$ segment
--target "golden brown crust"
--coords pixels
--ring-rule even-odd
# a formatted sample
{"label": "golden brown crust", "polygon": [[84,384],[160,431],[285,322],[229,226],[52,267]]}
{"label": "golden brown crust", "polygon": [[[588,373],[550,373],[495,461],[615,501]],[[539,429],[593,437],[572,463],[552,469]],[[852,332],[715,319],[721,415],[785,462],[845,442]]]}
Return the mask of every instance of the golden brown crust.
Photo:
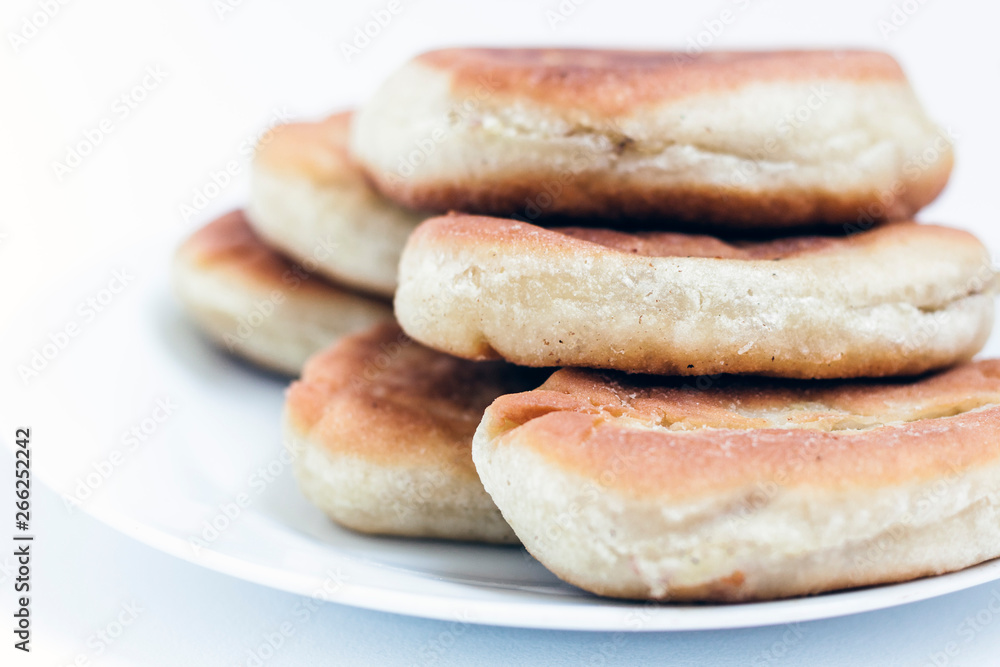
{"label": "golden brown crust", "polygon": [[628,112],[639,106],[661,103],[692,95],[731,90],[756,82],[825,80],[876,81],[902,81],[906,79],[896,60],[884,53],[865,51],[802,51],[712,52],[698,55],[676,52],[570,49],[502,49],[460,48],[428,52],[418,57],[418,63],[448,73],[452,78],[452,90],[475,90],[486,84],[493,94],[518,96],[542,104],[611,116]]}
{"label": "golden brown crust", "polygon": [[552,253],[586,252],[596,254],[615,252],[653,257],[690,257],[747,260],[779,260],[846,251],[860,247],[887,246],[900,246],[925,238],[937,239],[941,242],[966,244],[978,254],[982,246],[973,235],[958,229],[903,221],[882,225],[864,233],[832,236],[824,235],[806,235],[773,239],[728,241],[715,236],[666,232],[628,232],[605,229],[575,227],[547,229],[514,220],[481,216],[452,213],[427,220],[416,229],[411,238],[411,245],[426,241],[445,244],[479,243],[513,252],[522,249]]}
{"label": "golden brown crust", "polygon": [[798,255],[813,254],[837,247],[836,237],[824,236],[795,236],[763,241],[736,241],[728,242],[716,237],[704,235],[660,232],[643,232],[631,233],[605,229],[568,227],[553,230],[571,237],[631,254],[655,257],[692,257],[753,260],[774,260],[790,258]]}
{"label": "golden brown crust", "polygon": [[290,124],[276,128],[272,138],[261,141],[254,162],[247,216],[252,226],[271,245],[333,281],[384,298],[391,298],[395,290],[399,254],[408,235],[424,216],[398,207],[375,191],[348,152],[347,141],[352,112],[341,112],[319,122]]}
{"label": "golden brown crust", "polygon": [[196,231],[180,246],[177,253],[203,269],[221,271],[240,281],[252,281],[256,286],[266,289],[283,289],[293,286],[302,294],[326,295],[343,291],[319,277],[310,275],[305,269],[292,262],[266,244],[254,231],[247,221],[241,209],[225,214]]}
{"label": "golden brown crust", "polygon": [[260,141],[254,163],[276,172],[298,174],[319,185],[348,179],[363,182],[363,176],[351,157],[347,147],[352,112],[344,111],[317,122],[290,123],[276,128],[270,141]]}
{"label": "golden brown crust", "polygon": [[[560,217],[594,217],[625,226],[654,228],[664,227],[718,230],[737,229],[803,229],[820,226],[837,226],[849,230],[857,226],[857,221],[870,219],[877,223],[908,218],[937,197],[946,185],[953,165],[950,158],[926,171],[924,180],[907,184],[904,191],[888,200],[888,207],[878,202],[884,194],[876,190],[851,193],[833,193],[814,188],[750,193],[731,187],[706,185],[662,188],[633,183],[608,183],[606,178],[595,178],[588,174],[576,175],[559,185],[558,210],[552,211]],[[556,218],[547,211],[536,212],[529,204],[547,196],[547,188],[556,187],[550,173],[541,171],[485,181],[454,183],[443,181],[425,184],[397,178],[387,178],[375,172],[368,173],[383,192],[401,205],[411,209],[439,213],[447,209],[494,215],[507,215],[549,224]]]}
{"label": "golden brown crust", "polygon": [[785,486],[821,489],[877,488],[946,476],[1000,459],[1000,360],[983,360],[912,381],[848,382],[813,382],[743,381],[729,377],[672,380],[568,369],[558,371],[538,390],[498,398],[487,411],[483,426],[500,447],[515,440],[562,470],[574,473],[635,498],[692,499],[770,479]]}
{"label": "golden brown crust", "polygon": [[472,438],[487,406],[499,395],[538,385],[547,374],[495,362],[471,362],[431,350],[409,339],[395,323],[385,323],[365,332],[351,336],[313,357],[306,365],[301,379],[290,386],[286,399],[286,416],[290,427],[337,454],[349,454],[375,463],[397,466],[446,466],[456,474],[476,478],[470,450]]}

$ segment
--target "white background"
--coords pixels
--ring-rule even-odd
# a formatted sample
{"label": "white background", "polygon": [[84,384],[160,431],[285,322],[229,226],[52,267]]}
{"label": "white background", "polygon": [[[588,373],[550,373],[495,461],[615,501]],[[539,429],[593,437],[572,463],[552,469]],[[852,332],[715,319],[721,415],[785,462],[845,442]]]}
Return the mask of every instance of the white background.
{"label": "white background", "polygon": [[[642,2],[602,0],[563,3],[567,20],[550,24],[560,2],[399,0],[403,10],[348,63],[341,48],[384,2],[221,0],[47,2],[4,0],[0,19],[0,327],[17,326],[19,311],[97,257],[165,232],[178,238],[211,215],[241,202],[246,193],[247,143],[277,117],[312,118],[361,101],[405,58],[430,47],[471,44],[561,44],[682,49],[699,36],[713,48],[859,46],[890,50],[901,61],[931,114],[957,137],[957,165],[946,193],[920,217],[976,231],[996,253],[1000,236],[994,217],[998,139],[996,83],[1000,72],[1000,4],[967,0],[806,2],[790,0],[725,0],[713,2]],[[925,665],[951,641],[961,649],[947,664],[1000,664],[1000,621],[989,624],[969,639],[959,626],[1000,594],[996,584],[893,610],[804,625],[743,631],[621,636],[464,627],[327,605],[265,664],[816,664]],[[296,598],[209,572],[131,542],[82,514],[68,515],[54,495],[38,490],[34,501],[45,548],[36,558],[36,650],[25,664],[70,664],[81,655],[93,664],[245,664],[247,653],[296,604]],[[132,599],[145,609],[137,621],[100,657],[86,641]],[[230,160],[238,163],[238,175],[192,218],[182,211]],[[105,121],[110,130],[80,165],[60,177],[53,166]],[[125,115],[119,98],[141,84],[149,67],[164,74]],[[0,663],[12,654],[8,632],[0,622]],[[9,579],[0,588],[3,618],[12,607]],[[7,495],[10,460],[4,456],[1,485]],[[47,4],[52,17],[35,18]]]}

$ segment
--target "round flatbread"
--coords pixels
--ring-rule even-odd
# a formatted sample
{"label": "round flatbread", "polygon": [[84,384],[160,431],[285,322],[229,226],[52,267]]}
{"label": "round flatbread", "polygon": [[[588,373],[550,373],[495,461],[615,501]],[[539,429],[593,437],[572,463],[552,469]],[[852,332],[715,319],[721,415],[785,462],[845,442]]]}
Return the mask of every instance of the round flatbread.
{"label": "round flatbread", "polygon": [[254,157],[247,216],[257,232],[271,244],[298,261],[314,263],[320,273],[337,282],[377,295],[391,297],[395,288],[399,254],[410,232],[425,216],[392,204],[373,190],[346,151],[351,112],[343,112],[316,123],[296,123],[277,127],[266,142],[261,142]]}
{"label": "round flatbread", "polygon": [[895,59],[884,53],[853,51],[810,51],[682,53],[554,49],[450,49],[422,54],[393,74],[357,114],[352,129],[351,149],[381,190],[403,206],[437,212],[458,211],[515,217],[531,222],[554,216],[591,217],[619,223],[683,223],[699,231],[711,227],[769,229],[816,225],[872,224],[889,219],[906,219],[937,196],[948,179],[952,164],[952,135],[930,122]]}
{"label": "round flatbread", "polygon": [[754,381],[731,378],[667,379],[568,369],[558,371],[538,390],[500,397],[488,409],[474,439],[473,456],[483,484],[527,549],[560,578],[599,595],[657,600],[733,602],[770,599],[902,581],[961,569],[1000,555],[1000,359],[967,364],[917,381],[833,382]]}
{"label": "round flatbread", "polygon": [[370,327],[375,323],[394,320],[389,302],[340,288],[314,275],[315,266],[294,264],[264,243],[250,227],[241,211],[234,211],[223,216],[197,231],[178,248],[173,261],[173,281],[176,294],[192,319],[210,338],[231,352],[269,369],[291,375],[298,375],[306,358],[342,336]]}
{"label": "round flatbread", "polygon": [[502,358],[518,365],[608,368],[632,372],[690,375],[725,373],[757,374],[808,379],[916,374],[969,359],[984,345],[992,326],[995,277],[986,248],[970,234],[952,228],[895,222],[849,236],[800,236],[767,241],[728,242],[715,237],[658,232],[628,233],[586,228],[551,230],[512,220],[456,215],[430,219],[415,230],[404,250],[395,305],[397,318],[407,333],[428,346],[470,359]]}
{"label": "round flatbread", "polygon": [[387,323],[346,338],[309,361],[301,378],[288,390],[285,414],[286,445],[295,455],[295,472],[304,495],[338,523],[361,532],[404,536],[509,543],[517,541],[479,481],[471,457],[471,439],[487,405],[502,394],[538,387],[545,375],[497,362],[470,362],[436,352],[410,340],[395,324]]}

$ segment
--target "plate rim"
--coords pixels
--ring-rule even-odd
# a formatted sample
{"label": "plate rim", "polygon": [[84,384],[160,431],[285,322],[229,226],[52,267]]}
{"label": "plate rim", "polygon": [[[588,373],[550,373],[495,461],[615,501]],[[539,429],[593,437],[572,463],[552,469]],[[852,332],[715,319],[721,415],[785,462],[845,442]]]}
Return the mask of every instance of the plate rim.
{"label": "plate rim", "polygon": [[[256,584],[321,601],[405,616],[477,625],[546,630],[601,632],[672,632],[726,630],[767,627],[829,619],[878,611],[956,593],[1000,579],[1000,558],[980,563],[958,571],[896,583],[771,601],[714,605],[677,605],[595,598],[607,604],[574,606],[553,602],[491,601],[390,589],[374,585],[345,583],[335,597],[317,595],[317,585],[324,581],[312,575],[299,575],[274,567],[253,563],[210,546],[193,551],[187,540],[123,514],[96,510],[89,502],[78,509],[127,537],[159,551],[201,567]],[[858,610],[856,597],[866,594],[889,593],[880,601]],[[650,617],[638,628],[626,618],[640,610]],[[687,623],[682,616],[707,617],[706,622]],[[41,475],[39,480],[57,496],[62,494]],[[453,608],[459,603],[473,614],[456,615]],[[607,616],[619,614],[623,617],[618,623],[609,623]],[[289,585],[289,574],[301,581],[303,586]],[[752,614],[748,610],[768,607],[767,614]],[[414,606],[399,608],[400,598],[412,602]],[[802,613],[802,604],[811,602],[811,608]],[[563,618],[552,614],[557,608]],[[955,578],[963,580],[954,586]]]}

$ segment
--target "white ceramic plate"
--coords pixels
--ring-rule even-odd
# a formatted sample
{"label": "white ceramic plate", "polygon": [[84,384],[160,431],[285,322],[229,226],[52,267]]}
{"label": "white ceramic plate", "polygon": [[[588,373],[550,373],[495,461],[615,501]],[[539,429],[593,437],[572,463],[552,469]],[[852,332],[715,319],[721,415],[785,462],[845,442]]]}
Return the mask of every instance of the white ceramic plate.
{"label": "white ceramic plate", "polygon": [[[948,593],[1000,578],[1000,560],[956,573],[902,584],[775,602],[724,606],[644,605],[597,599],[559,581],[520,548],[368,537],[337,528],[299,495],[282,453],[278,424],[285,380],[256,371],[230,358],[202,340],[184,318],[170,295],[166,261],[173,244],[167,239],[86,272],[50,298],[33,306],[3,338],[0,386],[0,426],[4,441],[11,445],[15,427],[32,427],[33,474],[64,496],[87,497],[78,504],[67,502],[68,511],[85,511],[146,544],[220,572],[295,593],[373,609],[448,620],[523,627],[586,630],[680,630],[746,627],[810,620],[884,608]],[[34,357],[38,375],[22,380]],[[112,281],[115,270],[134,276]]]}

